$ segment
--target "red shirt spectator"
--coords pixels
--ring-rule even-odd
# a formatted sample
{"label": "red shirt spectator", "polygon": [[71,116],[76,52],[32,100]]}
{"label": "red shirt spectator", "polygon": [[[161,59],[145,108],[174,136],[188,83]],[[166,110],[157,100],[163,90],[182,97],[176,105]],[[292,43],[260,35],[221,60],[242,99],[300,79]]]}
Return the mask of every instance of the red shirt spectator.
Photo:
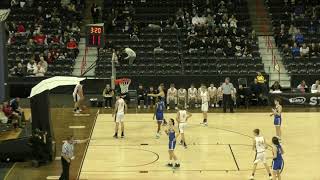
{"label": "red shirt spectator", "polygon": [[42,34],[36,34],[38,35],[34,36],[34,38],[33,38],[35,42],[36,43],[40,45],[44,44],[46,39],[46,36]]}
{"label": "red shirt spectator", "polygon": [[70,40],[67,44],[67,49],[76,49],[77,48],[77,44],[75,40],[74,39],[70,39]]}
{"label": "red shirt spectator", "polygon": [[19,24],[17,30],[18,33],[26,32],[25,27],[21,24]]}
{"label": "red shirt spectator", "polygon": [[52,39],[52,43],[56,44],[60,44],[60,37],[56,35],[56,37],[55,35]]}
{"label": "red shirt spectator", "polygon": [[10,118],[13,114],[13,110],[12,109],[8,103],[4,103],[2,110],[6,117]]}

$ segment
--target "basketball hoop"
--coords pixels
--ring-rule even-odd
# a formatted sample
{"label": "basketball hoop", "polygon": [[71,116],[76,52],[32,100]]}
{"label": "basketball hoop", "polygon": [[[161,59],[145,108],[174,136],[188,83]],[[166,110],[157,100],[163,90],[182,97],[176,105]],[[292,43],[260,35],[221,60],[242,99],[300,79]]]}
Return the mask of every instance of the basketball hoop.
{"label": "basketball hoop", "polygon": [[131,82],[131,79],[127,78],[121,78],[123,79],[119,79],[115,80],[115,85],[119,85],[121,89],[121,94],[124,94],[128,92],[128,89]]}

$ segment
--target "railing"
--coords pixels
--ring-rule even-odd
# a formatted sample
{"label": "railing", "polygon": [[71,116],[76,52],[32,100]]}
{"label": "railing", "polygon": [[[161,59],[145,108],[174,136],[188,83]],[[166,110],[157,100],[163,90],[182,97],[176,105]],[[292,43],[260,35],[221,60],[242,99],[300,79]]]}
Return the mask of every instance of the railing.
{"label": "railing", "polygon": [[266,36],[266,43],[267,51],[268,53],[271,49],[272,65],[274,69],[274,70],[278,71],[278,80],[280,83],[280,66],[276,57],[274,53],[274,49],[273,46],[274,48],[272,41],[270,40],[270,36]]}
{"label": "railing", "polygon": [[85,50],[85,52],[82,60],[80,70],[81,68],[81,77],[85,71],[87,64],[87,57],[88,47],[86,47]]}

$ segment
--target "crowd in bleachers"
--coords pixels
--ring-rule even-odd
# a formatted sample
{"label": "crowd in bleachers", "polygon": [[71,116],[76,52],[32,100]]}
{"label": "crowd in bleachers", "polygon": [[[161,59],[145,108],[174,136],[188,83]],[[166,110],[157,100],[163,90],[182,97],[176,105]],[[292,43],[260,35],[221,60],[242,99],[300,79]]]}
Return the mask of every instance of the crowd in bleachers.
{"label": "crowd in bleachers", "polygon": [[[107,43],[105,49],[118,49],[129,47],[135,51],[137,55],[136,61],[133,65],[128,67],[127,65],[119,66],[117,70],[120,75],[150,75],[154,74],[165,75],[178,75],[237,74],[255,74],[256,71],[264,71],[263,65],[259,54],[256,35],[251,26],[246,1],[241,0],[237,1],[205,1],[183,0],[173,1],[165,0],[161,1],[151,0],[146,2],[142,1],[106,1],[102,10],[102,22],[104,22],[107,30],[109,43]],[[111,73],[110,64],[110,54],[101,52],[96,70],[96,76],[107,76]]]}
{"label": "crowd in bleachers", "polygon": [[63,75],[70,75],[73,69],[74,61],[78,54],[78,43],[80,40],[80,28],[82,17],[81,13],[84,7],[82,0],[73,0],[69,1],[65,0],[59,1],[55,0],[51,1],[41,0],[12,0],[11,5],[11,11],[6,23],[6,27],[8,34],[8,65],[10,69],[10,75],[15,76],[40,76]]}
{"label": "crowd in bleachers", "polygon": [[319,1],[286,0],[282,1],[274,0],[269,0],[268,4],[274,27],[276,45],[281,49],[281,51],[284,58],[285,65],[289,71],[289,73],[296,74],[320,74],[320,18],[320,6]]}

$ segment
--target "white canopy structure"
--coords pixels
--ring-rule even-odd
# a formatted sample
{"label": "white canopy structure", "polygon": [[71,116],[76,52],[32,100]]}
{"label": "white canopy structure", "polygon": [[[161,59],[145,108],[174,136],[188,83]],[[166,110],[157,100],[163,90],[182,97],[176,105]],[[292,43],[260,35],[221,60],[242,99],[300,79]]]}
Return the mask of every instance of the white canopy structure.
{"label": "white canopy structure", "polygon": [[32,98],[34,96],[43,92],[44,91],[53,89],[60,86],[71,85],[75,85],[79,83],[84,80],[86,79],[84,78],[75,77],[63,76],[54,76],[56,77],[49,78],[42,81],[32,88],[30,95],[28,98]]}

